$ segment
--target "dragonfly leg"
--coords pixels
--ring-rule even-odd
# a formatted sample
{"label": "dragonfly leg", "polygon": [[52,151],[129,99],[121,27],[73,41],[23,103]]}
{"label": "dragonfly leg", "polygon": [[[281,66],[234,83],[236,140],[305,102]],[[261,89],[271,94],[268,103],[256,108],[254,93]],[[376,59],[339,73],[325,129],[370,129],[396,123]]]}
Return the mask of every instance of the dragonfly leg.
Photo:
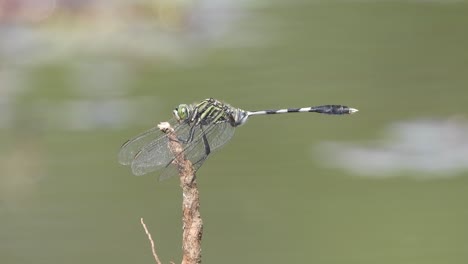
{"label": "dragonfly leg", "polygon": [[202,137],[203,142],[205,151],[205,155],[204,155],[200,159],[193,164],[196,166],[197,166],[197,164],[203,163],[207,158],[208,156],[211,152],[211,148],[208,141],[207,137],[202,125],[200,125],[200,127],[202,131],[203,134]]}
{"label": "dragonfly leg", "polygon": [[[202,137],[203,142],[205,150],[205,155],[204,155],[197,161],[193,164],[196,168],[200,167],[204,162],[207,158],[208,156],[211,152],[211,148],[208,141],[205,131],[202,124],[200,124],[200,128],[203,134]],[[192,180],[192,183],[195,179],[195,176]]]}
{"label": "dragonfly leg", "polygon": [[208,140],[206,136],[206,134],[202,127],[201,127],[203,134],[202,138],[204,143],[205,151],[205,159],[211,152],[211,150]]}
{"label": "dragonfly leg", "polygon": [[191,126],[190,131],[189,129],[189,134],[187,139],[184,139],[178,136],[177,137],[177,138],[181,143],[186,144],[192,141],[195,131],[195,126]]}

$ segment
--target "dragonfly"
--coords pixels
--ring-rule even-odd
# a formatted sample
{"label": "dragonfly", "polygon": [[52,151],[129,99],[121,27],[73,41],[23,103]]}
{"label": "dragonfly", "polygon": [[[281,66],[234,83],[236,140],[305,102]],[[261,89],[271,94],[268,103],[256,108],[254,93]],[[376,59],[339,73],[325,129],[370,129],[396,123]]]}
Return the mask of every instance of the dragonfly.
{"label": "dragonfly", "polygon": [[[226,144],[232,137],[236,128],[246,123],[249,117],[259,115],[268,115],[288,113],[302,113],[307,112],[334,115],[352,114],[358,112],[357,109],[342,105],[324,105],[300,108],[292,108],[272,110],[248,111],[239,108],[233,107],[228,104],[213,98],[208,98],[198,103],[188,104],[181,104],[173,110],[173,118],[169,122],[177,135],[177,139],[183,148],[182,152],[186,159],[191,160],[195,173],[203,164],[209,155]],[[123,165],[129,165],[134,175],[138,176],[159,170],[161,170],[159,180],[164,180],[178,173],[175,164],[176,157],[169,147],[170,140],[167,134],[163,133],[158,127],[154,127],[127,141],[121,146],[118,156],[119,163]]]}

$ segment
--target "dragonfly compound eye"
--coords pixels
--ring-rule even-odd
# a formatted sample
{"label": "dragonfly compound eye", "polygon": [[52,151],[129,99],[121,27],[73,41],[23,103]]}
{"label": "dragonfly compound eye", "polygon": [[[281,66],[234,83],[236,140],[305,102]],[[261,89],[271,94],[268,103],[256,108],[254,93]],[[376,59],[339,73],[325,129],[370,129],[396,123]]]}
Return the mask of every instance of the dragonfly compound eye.
{"label": "dragonfly compound eye", "polygon": [[180,120],[186,120],[184,119],[188,118],[188,106],[184,104],[180,104],[178,108],[176,108],[177,111],[177,115]]}

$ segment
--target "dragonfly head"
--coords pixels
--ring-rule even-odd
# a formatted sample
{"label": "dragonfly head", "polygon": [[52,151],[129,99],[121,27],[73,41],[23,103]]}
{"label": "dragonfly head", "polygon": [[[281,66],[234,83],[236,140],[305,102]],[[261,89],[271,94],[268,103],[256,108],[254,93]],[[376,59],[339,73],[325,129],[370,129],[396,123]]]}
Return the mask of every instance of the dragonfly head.
{"label": "dragonfly head", "polygon": [[190,117],[192,113],[192,109],[189,105],[185,104],[181,104],[173,110],[173,113],[178,122],[184,121]]}

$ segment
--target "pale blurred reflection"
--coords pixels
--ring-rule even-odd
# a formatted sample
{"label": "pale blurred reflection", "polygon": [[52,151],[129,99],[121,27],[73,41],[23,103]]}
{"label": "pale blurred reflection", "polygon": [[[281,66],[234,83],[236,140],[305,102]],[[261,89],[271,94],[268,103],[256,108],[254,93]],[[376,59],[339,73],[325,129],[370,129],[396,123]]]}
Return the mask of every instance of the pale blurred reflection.
{"label": "pale blurred reflection", "polygon": [[458,117],[444,120],[438,119],[424,119],[394,123],[389,126],[383,135],[383,139],[371,142],[364,142],[360,144],[350,144],[335,142],[323,143],[314,149],[314,156],[320,160],[320,164],[345,169],[357,175],[380,178],[404,175],[408,174],[416,178],[440,178],[456,176],[468,170],[468,123],[466,119]]}
{"label": "pale blurred reflection", "polygon": [[66,0],[5,0],[0,2],[0,59],[1,63],[24,64],[37,64],[76,58],[83,55],[92,56],[121,56],[146,60],[150,57],[161,57],[171,59],[179,59],[195,51],[203,50],[219,42],[221,38],[227,36],[231,37],[236,24],[245,12],[244,3],[226,0],[218,1],[209,0],[187,1],[148,0],[144,1],[88,1]]}

